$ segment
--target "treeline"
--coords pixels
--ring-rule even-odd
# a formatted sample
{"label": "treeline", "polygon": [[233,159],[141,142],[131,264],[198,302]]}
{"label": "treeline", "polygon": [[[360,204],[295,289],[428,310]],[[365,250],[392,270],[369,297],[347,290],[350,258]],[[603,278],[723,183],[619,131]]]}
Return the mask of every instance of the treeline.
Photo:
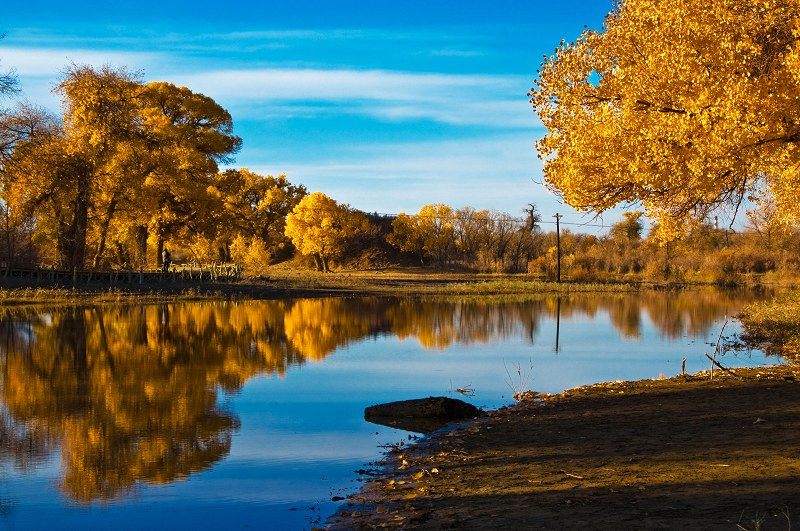
{"label": "treeline", "polygon": [[0,184],[2,188],[0,256],[5,266],[42,266],[66,269],[141,268],[160,263],[161,251],[168,242],[183,249],[185,254],[199,259],[240,260],[252,254],[278,257],[290,255],[283,227],[285,217],[306,193],[305,187],[290,184],[285,176],[261,176],[245,169],[220,171],[219,164],[231,163],[242,142],[234,133],[231,115],[209,97],[165,82],[146,83],[125,69],[72,66],[55,89],[62,99],[63,116],[56,116],[26,103],[0,113]]}
{"label": "treeline", "polygon": [[[415,215],[402,214],[372,225],[383,229],[372,241],[373,250],[388,242],[393,245],[380,258],[392,257],[391,250],[403,252],[394,256],[395,263],[451,268],[486,273],[525,273],[552,280],[556,279],[560,261],[562,279],[577,281],[601,281],[620,280],[641,281],[708,282],[720,284],[739,284],[754,274],[792,282],[800,272],[800,232],[764,215],[764,211],[748,212],[745,226],[739,230],[717,227],[714,221],[701,223],[682,237],[668,242],[661,241],[655,226],[645,231],[643,214],[637,211],[624,213],[621,221],[611,225],[606,233],[598,235],[576,232],[563,226],[558,230],[542,231],[540,215],[532,205],[522,217],[514,217],[503,212],[479,211],[469,207],[454,210],[444,205],[437,204],[424,207]],[[363,245],[351,249],[342,256],[343,262],[359,265],[359,257],[366,252],[374,258],[374,250],[368,252]]]}
{"label": "treeline", "polygon": [[[610,226],[605,234],[597,235],[573,232],[567,228],[543,232],[541,216],[531,203],[523,216],[515,217],[507,213],[466,207],[455,209],[443,204],[428,204],[415,214],[401,213],[395,216],[367,215],[338,204],[318,192],[303,199],[289,218],[289,226],[299,211],[311,211],[319,219],[306,218],[304,243],[300,247],[295,231],[288,230],[301,253],[313,257],[319,270],[328,270],[328,262],[337,262],[340,266],[357,268],[400,265],[453,269],[486,273],[525,273],[548,279],[556,279],[560,268],[563,279],[584,281],[607,280],[702,282],[737,284],[750,274],[767,274],[778,280],[792,280],[800,270],[800,231],[782,223],[765,209],[748,212],[746,226],[739,231],[717,227],[715,222],[700,223],[681,238],[665,242],[654,226],[645,234],[643,212],[623,212],[622,220]],[[336,233],[324,245],[308,246],[309,240],[320,239],[334,230],[325,227],[336,227]],[[329,202],[323,206],[320,196]]]}
{"label": "treeline", "polygon": [[737,233],[702,223],[682,238],[667,243],[645,234],[641,212],[629,212],[603,236],[541,230],[541,215],[532,203],[517,216],[503,212],[431,203],[413,214],[384,215],[364,213],[318,192],[309,194],[303,185],[291,183],[285,175],[263,176],[244,168],[219,170],[221,164],[231,164],[243,141],[234,134],[231,115],[209,97],[166,82],[145,82],[124,68],[71,66],[55,90],[62,98],[63,115],[56,116],[26,103],[0,113],[0,267],[38,267],[68,269],[143,269],[161,266],[162,249],[169,247],[174,260],[235,261],[250,275],[262,275],[270,265],[296,257],[306,257],[308,265],[325,272],[337,267],[417,266],[494,273],[527,273],[554,279],[560,262],[563,278],[576,280],[635,279],[735,282],[742,275],[752,273],[795,274],[800,266],[795,250],[800,247],[800,234],[780,223],[767,207],[749,215],[748,228]]}
{"label": "treeline", "polygon": [[[734,231],[729,228],[718,228],[711,222],[702,223],[681,238],[666,242],[661,241],[652,228],[645,237],[637,219],[638,213],[627,213],[624,220],[611,226],[608,233],[599,236],[576,233],[563,229],[560,235],[562,277],[572,280],[607,280],[705,282],[727,285],[741,284],[754,275],[779,281],[795,281],[800,270],[800,232],[777,225],[770,227],[758,224],[751,217],[744,228]],[[552,232],[547,238],[551,244],[546,253],[529,263],[529,272],[553,279],[556,269],[557,253]]]}
{"label": "treeline", "polygon": [[454,211],[443,205],[429,205],[414,215],[384,216],[364,214],[318,192],[309,195],[304,186],[290,183],[286,176],[263,176],[245,169],[219,171],[221,164],[230,164],[243,141],[234,135],[231,115],[209,97],[166,82],[147,82],[124,68],[71,66],[54,91],[61,97],[63,113],[60,117],[26,103],[0,113],[0,239],[0,265],[7,267],[52,267],[62,269],[143,269],[161,266],[162,250],[168,247],[174,260],[236,261],[251,274],[258,274],[271,264],[299,254],[310,258],[318,269],[329,272],[333,263],[413,263],[426,266],[458,266],[478,270],[526,272],[530,261],[543,252],[543,240],[533,225],[538,215],[531,206],[531,221],[521,224],[509,214],[464,208]]}

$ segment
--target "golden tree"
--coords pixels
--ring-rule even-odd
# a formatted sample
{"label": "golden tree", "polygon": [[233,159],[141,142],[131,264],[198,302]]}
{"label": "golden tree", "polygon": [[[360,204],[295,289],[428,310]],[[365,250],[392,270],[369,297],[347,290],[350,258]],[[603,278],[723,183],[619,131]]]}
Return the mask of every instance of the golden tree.
{"label": "golden tree", "polygon": [[480,250],[488,245],[492,234],[492,224],[491,213],[487,210],[476,211],[473,207],[465,207],[455,211],[454,218],[453,234],[455,245],[466,263],[471,263],[477,260]]}
{"label": "golden tree", "polygon": [[299,252],[304,255],[313,257],[318,270],[330,272],[330,260],[341,252],[344,244],[357,234],[368,229],[368,220],[364,214],[346,205],[339,205],[335,200],[320,192],[315,192],[303,198],[287,217],[285,232]]}
{"label": "golden tree", "polygon": [[800,33],[800,2],[796,0],[745,2],[738,0],[702,0],[670,3],[654,0],[626,0],[607,16],[602,32],[586,30],[576,42],[561,45],[544,63],[530,97],[535,110],[549,132],[537,143],[548,187],[577,209],[600,212],[619,204],[640,204],[657,223],[663,239],[674,237],[724,203],[736,206],[762,189],[771,192],[784,221],[797,220],[800,210],[796,197],[800,184],[800,105],[800,48],[795,44]]}
{"label": "golden tree", "polygon": [[641,220],[644,212],[638,211],[631,212],[623,212],[623,220],[612,225],[609,231],[611,238],[618,240],[623,240],[628,242],[640,240],[644,226]]}
{"label": "golden tree", "polygon": [[164,82],[152,82],[142,87],[142,131],[147,144],[146,159],[148,164],[140,167],[144,174],[144,185],[138,197],[143,208],[148,230],[155,242],[157,254],[160,258],[164,240],[169,237],[191,241],[199,235],[213,237],[216,230],[212,209],[215,205],[209,193],[218,172],[218,164],[232,162],[232,157],[241,146],[241,139],[233,134],[232,116],[211,98],[188,89]]}
{"label": "golden tree", "polygon": [[141,257],[145,255],[148,232],[153,233],[159,247],[166,237],[190,237],[211,232],[208,189],[218,171],[218,163],[231,161],[231,155],[238,150],[241,140],[233,134],[230,114],[208,97],[168,83],[142,83],[139,76],[124,69],[72,65],[56,90],[62,97],[63,116],[60,123],[29,107],[22,107],[0,119],[0,141],[3,158],[0,173],[5,201],[11,211],[36,217],[38,233],[55,243],[59,266],[83,268],[90,256],[94,268],[108,255],[109,241],[116,254],[134,233]]}
{"label": "golden tree", "polygon": [[418,213],[410,216],[404,213],[400,213],[392,224],[393,232],[386,238],[390,243],[403,251],[417,253],[423,266],[426,258],[431,258],[441,263],[447,260],[454,240],[455,214],[449,206],[437,203],[423,206]]}
{"label": "golden tree", "polygon": [[56,119],[39,110],[24,106],[4,118],[4,122],[18,133],[13,140],[13,148],[3,162],[2,169],[3,200],[9,218],[18,225],[36,216],[36,230],[39,236],[53,243],[59,265],[68,268],[84,263],[90,206],[92,195],[92,161],[86,156],[72,149]]}
{"label": "golden tree", "polygon": [[244,168],[236,170],[230,169],[217,174],[213,185],[209,190],[212,196],[220,205],[214,221],[217,231],[217,238],[230,249],[235,241],[239,242],[239,248],[244,241],[251,251],[254,247],[263,248],[267,263],[270,257],[283,252],[289,241],[285,234],[285,224],[287,216],[307,193],[305,186],[292,184],[283,173],[275,177],[271,175],[264,176]]}
{"label": "golden tree", "polygon": [[[67,236],[74,248],[73,255],[66,261],[60,251],[62,265],[72,268],[84,266],[87,238],[93,237],[95,250],[92,262],[96,268],[105,250],[108,232],[112,221],[130,195],[130,191],[141,186],[141,176],[131,171],[136,166],[141,155],[134,144],[139,138],[139,108],[137,97],[140,90],[140,76],[123,68],[116,70],[107,65],[98,69],[74,65],[68,68],[64,78],[55,90],[61,95],[63,112],[62,127],[66,154],[74,161],[80,161],[81,165],[72,164],[73,180],[77,185],[74,196],[77,213],[86,218],[82,232]],[[97,220],[90,227],[89,220]]]}

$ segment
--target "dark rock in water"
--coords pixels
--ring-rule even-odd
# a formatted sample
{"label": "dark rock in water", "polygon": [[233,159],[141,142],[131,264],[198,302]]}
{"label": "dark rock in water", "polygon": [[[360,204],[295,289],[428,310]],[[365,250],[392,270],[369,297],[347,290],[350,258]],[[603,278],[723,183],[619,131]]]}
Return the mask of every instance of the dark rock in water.
{"label": "dark rock in water", "polygon": [[485,416],[484,412],[474,406],[463,401],[446,397],[429,397],[429,398],[400,401],[370,406],[365,409],[365,420],[374,423],[394,427],[400,429],[422,433],[429,433],[441,428],[453,421]]}

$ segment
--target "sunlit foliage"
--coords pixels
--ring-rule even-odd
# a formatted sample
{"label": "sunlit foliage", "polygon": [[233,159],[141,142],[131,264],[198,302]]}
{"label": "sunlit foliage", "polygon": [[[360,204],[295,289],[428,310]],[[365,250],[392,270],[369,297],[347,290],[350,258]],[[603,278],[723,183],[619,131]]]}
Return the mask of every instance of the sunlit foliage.
{"label": "sunlit foliage", "polygon": [[360,231],[368,230],[368,221],[364,215],[346,205],[341,205],[321,192],[315,192],[302,199],[287,217],[285,232],[299,252],[304,255],[313,257],[318,270],[330,272],[330,261],[341,252],[343,245]]}
{"label": "sunlit foliage", "polygon": [[741,316],[746,338],[770,353],[789,357],[796,359],[800,358],[800,322],[797,317],[800,313],[800,292],[794,291],[769,301],[754,303],[746,306]]}
{"label": "sunlit foliage", "polygon": [[712,209],[724,204],[740,205],[749,195],[770,192],[783,222],[794,222],[800,215],[800,204],[796,200],[800,182],[800,106],[796,105],[800,86],[800,49],[795,45],[800,31],[800,2],[793,0],[746,2],[735,0],[708,0],[669,3],[653,0],[626,0],[609,14],[601,31],[586,30],[576,42],[561,45],[552,57],[545,59],[530,98],[548,133],[538,144],[548,187],[577,209],[603,211],[621,203],[639,203],[657,224],[661,239],[671,239],[705,218]]}
{"label": "sunlit foliage", "polygon": [[613,225],[609,231],[610,237],[623,240],[632,241],[641,239],[644,226],[641,220],[643,213],[640,211],[623,212],[623,220]]}
{"label": "sunlit foliage", "polygon": [[[133,266],[132,255],[143,261],[148,237],[153,235],[160,248],[165,239],[191,238],[199,234],[208,235],[211,203],[207,192],[218,170],[217,163],[229,161],[240,145],[240,139],[232,134],[231,116],[210,98],[167,83],[143,83],[139,75],[126,70],[72,65],[55,91],[62,97],[63,116],[58,120],[25,105],[3,118],[5,132],[10,125],[21,124],[15,135],[5,134],[4,145],[10,139],[13,145],[6,153],[1,172],[4,199],[12,216],[35,217],[41,238],[54,244],[57,266],[68,268],[100,265],[102,261],[112,259],[121,265]],[[128,252],[130,246],[139,248],[137,253]]]}
{"label": "sunlit foliage", "polygon": [[284,173],[275,177],[269,175],[263,176],[243,168],[238,170],[227,170],[218,174],[210,190],[211,194],[220,205],[213,220],[218,240],[229,252],[227,257],[243,264],[250,271],[261,269],[269,264],[273,257],[285,258],[290,255],[290,240],[285,234],[286,217],[307,193],[305,186],[292,184]]}
{"label": "sunlit foliage", "polygon": [[455,211],[445,204],[430,204],[421,208],[419,213],[411,215],[400,213],[392,223],[392,232],[386,237],[389,243],[406,253],[413,253],[422,265],[436,265],[459,264],[467,268],[483,271],[506,272],[525,272],[529,261],[541,253],[541,235],[535,225],[524,220],[499,211],[482,210],[478,211],[469,206]]}
{"label": "sunlit foliage", "polygon": [[400,213],[393,223],[393,232],[389,239],[390,243],[407,252],[417,253],[422,264],[429,258],[443,264],[447,258],[449,247],[453,244],[454,221],[453,211],[449,206],[442,204],[430,204],[422,207],[418,213],[410,216],[404,213]]}

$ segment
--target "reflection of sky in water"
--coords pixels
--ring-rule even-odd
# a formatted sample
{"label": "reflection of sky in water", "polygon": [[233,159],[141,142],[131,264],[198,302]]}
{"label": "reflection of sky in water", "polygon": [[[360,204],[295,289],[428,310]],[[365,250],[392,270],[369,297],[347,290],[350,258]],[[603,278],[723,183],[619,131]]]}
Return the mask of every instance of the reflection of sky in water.
{"label": "reflection of sky in water", "polygon": [[[687,358],[687,373],[710,368],[704,352],[711,353],[725,314],[699,337],[689,337],[685,332],[672,339],[644,314],[639,320],[638,333],[625,340],[606,310],[562,316],[559,329],[559,349],[556,353],[556,315],[549,313],[539,316],[533,342],[520,325],[512,335],[467,344],[455,342],[441,349],[424,349],[412,334],[401,340],[386,332],[356,338],[319,360],[289,366],[284,375],[259,375],[249,378],[240,391],[228,394],[219,391],[217,401],[222,410],[232,412],[239,420],[228,455],[203,471],[158,487],[140,483],[128,496],[80,507],[65,499],[57,489],[60,470],[58,451],[42,465],[23,472],[0,459],[0,527],[15,530],[63,528],[113,529],[170,528],[217,529],[226,528],[306,529],[336,510],[333,496],[343,496],[360,488],[357,471],[382,458],[380,446],[406,439],[407,433],[363,421],[364,407],[387,401],[443,395],[461,398],[481,407],[495,408],[511,403],[512,385],[518,384],[517,367],[522,371],[526,388],[553,393],[567,388],[604,381],[654,378],[679,374],[683,356]],[[765,363],[759,353],[719,358],[729,367]],[[474,397],[459,396],[455,388],[473,388]],[[735,332],[737,324],[731,323],[725,333]]]}

